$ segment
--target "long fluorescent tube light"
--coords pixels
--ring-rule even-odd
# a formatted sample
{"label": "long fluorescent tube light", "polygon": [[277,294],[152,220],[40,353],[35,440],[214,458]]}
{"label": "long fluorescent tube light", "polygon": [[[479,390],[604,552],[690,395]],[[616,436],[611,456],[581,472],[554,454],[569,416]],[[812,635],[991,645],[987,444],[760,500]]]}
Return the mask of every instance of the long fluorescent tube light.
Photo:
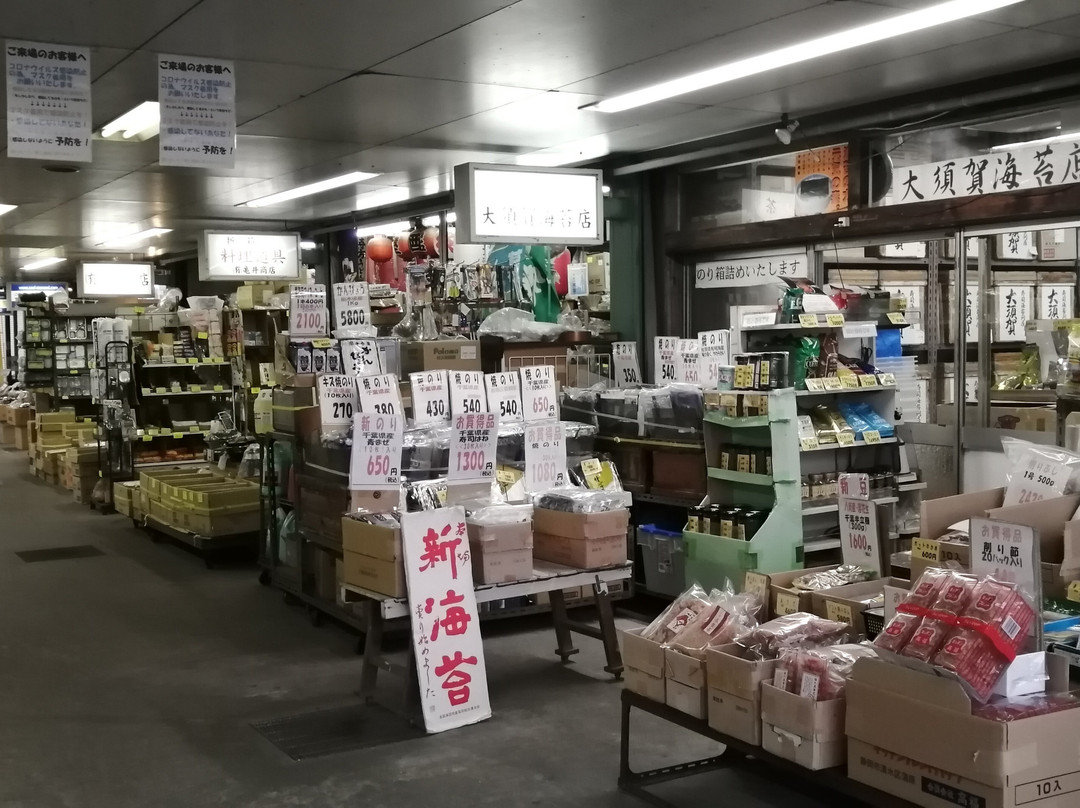
{"label": "long fluorescent tube light", "polygon": [[358,171],[295,188],[287,191],[255,199],[244,203],[250,207],[262,207],[276,204],[294,199],[319,193],[341,187],[354,184],[379,176],[377,173],[362,172]]}
{"label": "long fluorescent tube light", "polygon": [[[439,226],[439,215],[433,215],[424,218],[422,221],[423,227],[435,227]],[[447,224],[452,224],[456,223],[456,211],[448,211],[446,214],[446,218]]]}
{"label": "long fluorescent tube light", "polygon": [[315,241],[305,240],[300,242],[300,246],[302,250],[309,250],[316,249],[318,245]]}
{"label": "long fluorescent tube light", "polygon": [[172,228],[150,228],[145,230],[112,238],[96,245],[102,247],[115,247],[128,245],[158,237],[165,234],[172,232]]}
{"label": "long fluorescent tube light", "polygon": [[894,16],[881,21],[849,29],[664,82],[601,101],[593,108],[603,112],[619,112],[798,63],[922,30],[1016,4],[1024,0],[951,0],[924,9]]}
{"label": "long fluorescent tube light", "polygon": [[368,225],[356,228],[356,235],[361,238],[380,235],[389,236],[395,236],[403,232],[408,232],[411,224],[407,221],[402,221],[376,225]]}
{"label": "long fluorescent tube light", "polygon": [[155,101],[148,101],[140,104],[104,126],[101,131],[101,136],[108,139],[121,131],[124,139],[130,139],[150,130],[157,130],[160,126],[160,110],[159,103]]}
{"label": "long fluorescent tube light", "polygon": [[29,271],[46,268],[65,261],[66,259],[62,257],[50,257],[27,264],[21,267],[21,270]]}
{"label": "long fluorescent tube light", "polygon": [[17,208],[17,205],[4,204],[0,204],[0,216],[1,216]]}
{"label": "long fluorescent tube light", "polygon": [[989,151],[1001,151],[1010,150],[1022,147],[1046,144],[1065,140],[1080,139],[1080,131],[1055,135],[1051,137],[1042,138],[999,145],[991,147]]}

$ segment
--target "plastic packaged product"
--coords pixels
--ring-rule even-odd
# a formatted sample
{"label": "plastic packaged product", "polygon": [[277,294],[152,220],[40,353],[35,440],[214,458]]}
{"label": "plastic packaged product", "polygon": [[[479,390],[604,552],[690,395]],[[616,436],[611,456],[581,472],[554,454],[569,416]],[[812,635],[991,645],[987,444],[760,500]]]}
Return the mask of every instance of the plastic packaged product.
{"label": "plastic packaged product", "polygon": [[688,655],[703,658],[707,649],[732,642],[736,635],[744,633],[757,625],[756,617],[762,606],[760,599],[749,593],[734,594],[730,591],[722,593],[715,591],[709,595],[714,604],[704,611],[673,639],[670,646]]}
{"label": "plastic packaged product", "polygon": [[814,424],[819,443],[826,444],[832,444],[838,441],[837,435],[843,432],[855,433],[836,408],[823,404],[815,407],[811,411],[811,418]]}
{"label": "plastic packaged product", "polygon": [[852,406],[851,402],[841,401],[837,403],[837,408],[846,421],[858,435],[873,428],[858,412],[856,408]]}
{"label": "plastic packaged product", "polygon": [[968,575],[964,575],[953,571],[949,571],[949,576],[943,584],[935,600],[930,608],[930,613],[939,619],[950,619],[954,621],[965,611],[978,580]]}
{"label": "plastic packaged product", "polygon": [[794,287],[785,289],[781,300],[780,311],[780,323],[794,323],[798,321],[799,315],[803,313],[803,297],[805,293],[803,289]]}
{"label": "plastic packaged product", "polygon": [[532,518],[533,508],[531,504],[510,504],[495,502],[488,500],[474,500],[463,503],[469,523],[477,525],[490,526],[531,522]]}
{"label": "plastic packaged product", "polygon": [[906,647],[914,633],[921,623],[923,618],[912,614],[897,613],[881,633],[874,639],[873,643],[876,648],[898,654]]}
{"label": "plastic packaged product", "polygon": [[1003,505],[1008,506],[1041,500],[1080,490],[1080,455],[1062,448],[1034,444],[1023,440],[1007,437],[1002,439],[1002,446],[1009,466],[1006,472],[1006,488]]}
{"label": "plastic packaged product", "polygon": [[1028,636],[1035,619],[1034,611],[1015,585],[998,581],[989,577],[978,582],[960,620],[960,625],[980,632],[989,639],[997,650],[1008,662],[1014,659],[1020,647]]}
{"label": "plastic packaged product", "polygon": [[575,513],[596,513],[619,510],[629,507],[631,503],[631,495],[625,492],[599,491],[570,487],[551,490],[536,497],[536,507],[545,509]]}
{"label": "plastic packaged product", "polygon": [[797,338],[795,347],[792,353],[791,368],[793,384],[797,388],[805,387],[805,379],[814,377],[816,370],[820,349],[820,343],[817,337],[809,336],[802,336]]}
{"label": "plastic packaged product", "polygon": [[560,394],[560,415],[572,421],[579,421],[593,425],[597,425],[597,405],[600,393],[597,389],[589,388],[581,388],[563,387]]}
{"label": "plastic packaged product", "polygon": [[760,625],[743,635],[736,638],[736,642],[746,651],[751,658],[768,659],[775,659],[782,648],[794,645],[826,645],[848,640],[851,628],[845,624],[827,620],[811,614],[799,612],[780,617]]}
{"label": "plastic packaged product", "polygon": [[864,402],[859,402],[850,405],[853,410],[868,424],[870,428],[879,432],[882,437],[893,437],[895,433],[893,425],[879,414],[868,404]]}
{"label": "plastic packaged product", "polygon": [[800,651],[799,680],[797,693],[805,697],[818,701],[829,701],[841,698],[845,695],[847,681],[857,659],[877,657],[873,646],[862,644],[843,644],[821,648],[809,648]]}
{"label": "plastic packaged product", "polygon": [[903,656],[928,663],[944,642],[945,637],[951,630],[951,626],[944,622],[928,617],[923,617],[915,629],[910,639],[900,652]]}
{"label": "plastic packaged product", "polygon": [[934,665],[955,674],[962,680],[970,694],[982,703],[989,698],[994,686],[1009,664],[1009,660],[998,651],[990,639],[980,631],[970,628],[958,627],[951,630],[931,661]]}
{"label": "plastic packaged product", "polygon": [[1001,722],[1008,722],[1080,707],[1080,698],[1070,693],[1060,693],[1058,694],[1035,694],[1027,696],[1010,698],[992,698],[988,703],[973,708],[973,714],[981,718]]}
{"label": "plastic packaged product", "polygon": [[443,507],[446,497],[446,479],[435,479],[414,482],[406,484],[405,489],[407,507],[410,512],[432,510]]}
{"label": "plastic packaged product", "polygon": [[871,573],[855,565],[842,565],[832,570],[808,574],[795,579],[791,584],[792,588],[807,591],[815,591],[833,588],[853,583],[869,580]]}
{"label": "plastic packaged product", "polygon": [[838,341],[835,333],[828,333],[821,337],[818,361],[815,375],[820,378],[824,378],[836,375],[838,360]]}
{"label": "plastic packaged product", "polygon": [[714,605],[709,599],[704,589],[695,583],[684,592],[647,627],[640,633],[643,638],[666,645],[689,626],[699,615],[708,610]]}
{"label": "plastic packaged product", "polygon": [[897,608],[898,611],[913,614],[922,614],[923,612],[916,610],[928,610],[937,599],[943,586],[951,578],[949,570],[937,568],[928,568],[922,574]]}
{"label": "plastic packaged product", "polygon": [[593,490],[600,490],[610,492],[620,492],[624,490],[616,465],[610,457],[601,454],[601,456],[580,458],[569,464],[568,471],[571,481],[574,485]]}

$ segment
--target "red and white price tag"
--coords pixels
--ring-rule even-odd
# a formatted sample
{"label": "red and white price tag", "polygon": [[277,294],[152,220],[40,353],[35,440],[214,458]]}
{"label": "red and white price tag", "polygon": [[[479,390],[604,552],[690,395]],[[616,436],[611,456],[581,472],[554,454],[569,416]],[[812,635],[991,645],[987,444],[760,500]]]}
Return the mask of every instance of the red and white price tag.
{"label": "red and white price tag", "polygon": [[449,457],[448,482],[481,482],[494,480],[498,437],[498,417],[493,413],[482,413],[478,415],[458,415],[454,417]]}
{"label": "red and white price tag", "polygon": [[351,376],[332,374],[324,374],[317,377],[317,384],[321,424],[325,432],[328,428],[342,431],[352,423],[354,415],[358,408],[358,397],[355,379]]}
{"label": "red and white price tag", "polygon": [[566,484],[568,477],[565,438],[563,424],[560,422],[530,423],[525,430],[525,468],[524,483],[526,490],[531,493],[540,493]]}
{"label": "red and white price tag", "polygon": [[675,356],[679,341],[677,337],[659,336],[654,338],[654,359],[653,363],[654,377],[654,383],[659,386],[676,382],[676,373]]}
{"label": "red and white price tag", "polygon": [[730,365],[730,330],[714,330],[699,333],[698,338],[700,349],[701,383],[710,388],[715,388],[718,383],[718,367],[722,365]]}
{"label": "red and white price tag", "polygon": [[642,382],[642,377],[636,343],[631,341],[621,341],[612,343],[612,356],[614,383],[617,388],[630,388],[639,387]]}
{"label": "red and white price tag", "polygon": [[700,383],[700,342],[695,339],[679,339],[675,359],[675,378],[677,382],[696,385]]}
{"label": "red and white price tag", "polygon": [[450,387],[450,415],[467,414],[477,414],[488,411],[483,373],[479,371],[455,371],[449,371]]}
{"label": "red and white price tag", "polygon": [[291,284],[290,290],[289,333],[291,341],[295,342],[306,338],[325,337],[328,331],[326,287],[322,284],[305,285]]}
{"label": "red and white price tag", "polygon": [[353,442],[350,460],[349,483],[350,490],[380,490],[397,488],[400,484],[403,437],[403,417],[358,413],[354,417]]}
{"label": "red and white price tag", "polygon": [[519,422],[523,420],[523,411],[519,372],[515,371],[493,373],[485,375],[485,384],[489,410],[497,414],[501,422]]}
{"label": "red and white price tag", "polygon": [[360,411],[369,414],[403,416],[403,410],[397,378],[392,373],[375,376],[364,376],[356,379],[359,396]]}
{"label": "red and white price tag", "polygon": [[414,424],[418,425],[442,422],[450,418],[449,389],[447,370],[436,370],[432,371],[416,372],[409,374]]}
{"label": "red and white price tag", "polygon": [[845,565],[854,565],[881,575],[882,567],[878,543],[878,524],[875,504],[867,500],[841,496],[837,499],[839,503],[840,531],[842,558]]}
{"label": "red and white price tag", "polygon": [[550,365],[535,365],[521,368],[523,415],[526,422],[554,419],[559,417],[554,367]]}
{"label": "red and white price tag", "polygon": [[377,375],[381,373],[380,353],[377,342],[373,339],[358,339],[354,340],[340,340],[340,346],[342,361],[342,370],[346,375],[357,376]]}
{"label": "red and white price tag", "polygon": [[348,282],[333,284],[335,329],[354,328],[370,324],[370,307],[369,289],[367,282]]}

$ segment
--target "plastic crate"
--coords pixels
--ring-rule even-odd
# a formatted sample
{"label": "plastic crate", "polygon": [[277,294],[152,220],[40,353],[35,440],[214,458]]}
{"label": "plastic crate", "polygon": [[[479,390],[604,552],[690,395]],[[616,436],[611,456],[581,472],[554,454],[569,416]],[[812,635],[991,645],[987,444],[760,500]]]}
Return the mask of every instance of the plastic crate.
{"label": "plastic crate", "polygon": [[651,593],[677,597],[685,588],[685,558],[683,536],[682,532],[665,530],[654,525],[648,524],[637,527],[637,543],[640,547],[646,588]]}

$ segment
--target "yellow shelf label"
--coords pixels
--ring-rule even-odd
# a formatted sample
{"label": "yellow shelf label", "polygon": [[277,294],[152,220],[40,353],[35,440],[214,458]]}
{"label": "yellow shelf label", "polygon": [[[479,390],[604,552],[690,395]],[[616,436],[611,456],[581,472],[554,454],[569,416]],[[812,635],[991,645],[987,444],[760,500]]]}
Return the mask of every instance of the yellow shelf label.
{"label": "yellow shelf label", "polygon": [[819,442],[817,437],[804,437],[799,439],[802,451],[811,451],[819,448]]}
{"label": "yellow shelf label", "polygon": [[886,315],[891,324],[898,325],[905,325],[907,322],[904,313],[900,312],[890,312]]}
{"label": "yellow shelf label", "polygon": [[860,387],[876,387],[878,384],[877,378],[873,375],[867,374],[866,375],[858,376]]}
{"label": "yellow shelf label", "polygon": [[882,374],[878,374],[878,379],[881,385],[886,386],[895,386],[896,382],[895,375],[891,373],[884,373]]}
{"label": "yellow shelf label", "polygon": [[222,392],[225,388],[221,385],[214,385],[214,389],[213,387],[214,392]]}
{"label": "yellow shelf label", "polygon": [[159,387],[154,391],[158,394],[165,394],[167,391],[168,393],[167,388],[163,387]]}
{"label": "yellow shelf label", "polygon": [[828,619],[837,622],[845,623],[849,625],[853,625],[853,619],[851,606],[847,604],[843,604],[831,601],[826,601],[826,610]]}
{"label": "yellow shelf label", "polygon": [[833,391],[842,389],[843,385],[841,379],[838,377],[827,377],[822,380],[826,390]]}
{"label": "yellow shelf label", "polygon": [[882,439],[879,431],[873,430],[867,430],[862,433],[864,443],[869,445],[876,444],[880,444]]}
{"label": "yellow shelf label", "polygon": [[133,310],[136,315],[140,315],[146,312],[144,307],[134,307]]}
{"label": "yellow shelf label", "polygon": [[256,395],[260,393],[261,392],[261,388],[256,386],[252,386],[254,387],[251,387],[251,393]]}
{"label": "yellow shelf label", "polygon": [[209,338],[209,334],[206,332],[197,332],[197,339],[200,339],[205,340]]}
{"label": "yellow shelf label", "polygon": [[805,380],[806,389],[809,391],[820,392],[825,390],[824,380],[819,378],[809,378]]}
{"label": "yellow shelf label", "polygon": [[152,440],[152,436],[148,434],[143,436],[142,437],[142,441],[145,442],[149,442]]}
{"label": "yellow shelf label", "polygon": [[795,613],[800,611],[799,596],[789,593],[777,593],[775,612],[777,616],[783,616]]}
{"label": "yellow shelf label", "polygon": [[173,432],[171,436],[175,439],[180,439],[184,437],[183,433],[179,432]]}
{"label": "yellow shelf label", "polygon": [[854,374],[846,374],[840,377],[842,387],[846,389],[856,389],[860,387],[859,377]]}
{"label": "yellow shelf label", "polygon": [[800,326],[812,328],[818,326],[817,316],[813,314],[801,314],[798,318]]}
{"label": "yellow shelf label", "polygon": [[189,385],[189,392],[201,392],[202,386],[197,384]]}
{"label": "yellow shelf label", "polygon": [[845,324],[845,319],[843,314],[837,313],[826,315],[826,324],[830,326],[841,327]]}
{"label": "yellow shelf label", "polygon": [[939,545],[937,541],[918,538],[912,540],[912,558],[930,562],[937,562],[939,559]]}
{"label": "yellow shelf label", "polygon": [[1067,592],[1067,599],[1080,602],[1080,581],[1073,581],[1068,585]]}
{"label": "yellow shelf label", "polygon": [[328,338],[317,338],[312,340],[312,344],[313,348],[324,349],[330,348],[332,345],[332,341]]}
{"label": "yellow shelf label", "polygon": [[837,441],[840,446],[850,446],[855,444],[855,435],[851,432],[841,432],[837,434]]}

